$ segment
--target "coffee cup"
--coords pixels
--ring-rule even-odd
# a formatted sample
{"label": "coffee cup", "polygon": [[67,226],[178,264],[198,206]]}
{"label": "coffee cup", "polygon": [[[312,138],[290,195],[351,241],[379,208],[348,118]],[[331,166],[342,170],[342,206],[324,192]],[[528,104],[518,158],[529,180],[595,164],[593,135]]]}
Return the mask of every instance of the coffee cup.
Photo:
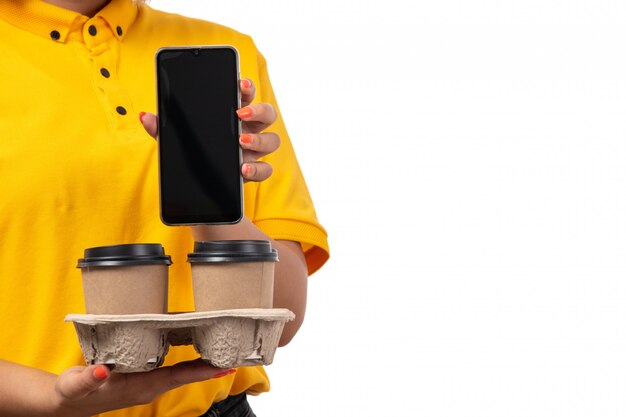
{"label": "coffee cup", "polygon": [[278,259],[278,254],[269,241],[257,240],[231,240],[227,241],[207,241],[195,242],[193,253],[188,254],[188,261],[191,265],[195,311],[210,311],[236,309],[261,308],[265,309],[273,307],[274,273],[274,267]]}
{"label": "coffee cup", "polygon": [[79,259],[77,267],[81,269],[86,310],[87,314],[111,314],[115,315],[132,314],[167,313],[168,281],[168,267],[172,264],[170,256],[166,255],[164,249],[161,244],[125,244],[121,245],[104,246],[85,249],[83,258]]}

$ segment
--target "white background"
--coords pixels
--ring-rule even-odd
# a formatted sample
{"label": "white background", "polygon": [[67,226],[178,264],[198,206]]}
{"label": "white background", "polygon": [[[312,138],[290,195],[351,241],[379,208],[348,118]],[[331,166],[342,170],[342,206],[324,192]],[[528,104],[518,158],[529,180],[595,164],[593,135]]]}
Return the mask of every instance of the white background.
{"label": "white background", "polygon": [[273,83],[320,218],[329,233],[333,258],[311,279],[307,320],[294,342],[278,351],[273,365],[267,368],[273,382],[271,393],[250,399],[258,417],[358,416],[399,415],[436,417],[581,416],[625,416],[626,412],[626,2],[614,0],[424,0],[209,1],[152,0],[152,6],[225,24],[253,36],[268,61]]}

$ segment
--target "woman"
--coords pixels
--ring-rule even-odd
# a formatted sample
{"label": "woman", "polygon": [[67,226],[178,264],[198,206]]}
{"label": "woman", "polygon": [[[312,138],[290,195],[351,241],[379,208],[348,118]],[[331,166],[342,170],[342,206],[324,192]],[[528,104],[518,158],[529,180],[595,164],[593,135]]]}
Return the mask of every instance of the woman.
{"label": "woman", "polygon": [[[288,343],[301,325],[305,309],[307,276],[322,266],[328,257],[326,234],[318,220],[273,95],[264,60],[249,37],[219,25],[160,12],[129,0],[0,0],[0,133],[0,196],[0,317],[0,416],[87,416],[102,413],[107,416],[177,416],[220,415],[237,416],[252,415],[244,396],[269,390],[268,378],[262,367],[243,367],[234,372],[204,365],[190,346],[171,349],[164,367],[144,374],[113,374],[104,366],[77,366],[84,362],[72,326],[62,321],[66,314],[84,312],[80,273],[74,266],[85,248],[110,244],[160,242],[175,261],[170,270],[169,311],[191,311],[193,307],[188,267],[184,261],[195,240],[246,239],[270,239],[281,254],[275,277],[275,306],[295,311],[297,319],[285,327],[280,345]],[[154,54],[160,46],[226,44],[235,46],[240,52],[242,107],[239,112],[244,132],[239,141],[243,151],[245,219],[233,226],[165,227],[159,220],[156,151],[156,124],[155,107]]]}

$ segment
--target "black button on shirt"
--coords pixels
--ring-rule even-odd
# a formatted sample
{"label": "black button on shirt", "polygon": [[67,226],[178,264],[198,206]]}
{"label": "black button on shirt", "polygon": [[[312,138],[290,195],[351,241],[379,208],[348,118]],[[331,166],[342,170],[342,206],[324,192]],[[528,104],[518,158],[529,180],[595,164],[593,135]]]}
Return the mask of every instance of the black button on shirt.
{"label": "black button on shirt", "polygon": [[110,76],[110,72],[105,68],[101,68],[100,71],[102,76],[106,78],[109,78]]}
{"label": "black button on shirt", "polygon": [[57,40],[60,39],[60,33],[56,30],[54,30],[50,32],[50,36],[53,40]]}
{"label": "black button on shirt", "polygon": [[90,35],[95,36],[97,34],[97,30],[95,26],[94,25],[90,25],[88,29],[88,31]]}
{"label": "black button on shirt", "polygon": [[122,28],[119,26],[118,25],[116,29],[118,36],[122,36],[123,32]]}
{"label": "black button on shirt", "polygon": [[116,109],[117,112],[121,115],[125,115],[127,114],[127,110],[123,107],[122,106],[118,106]]}

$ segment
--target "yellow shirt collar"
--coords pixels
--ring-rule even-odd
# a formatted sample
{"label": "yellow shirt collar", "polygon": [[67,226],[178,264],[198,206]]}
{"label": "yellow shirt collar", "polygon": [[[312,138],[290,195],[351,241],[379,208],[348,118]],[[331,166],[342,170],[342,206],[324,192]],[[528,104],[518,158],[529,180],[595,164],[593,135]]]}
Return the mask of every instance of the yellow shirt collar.
{"label": "yellow shirt collar", "polygon": [[[9,1],[0,1],[0,19],[4,20],[17,27],[56,42],[64,42],[76,21],[83,23],[89,20],[87,17],[75,12],[52,5],[40,0],[13,0]],[[96,14],[105,20],[116,38],[122,40],[137,16],[137,7],[132,0],[111,0],[109,4]]]}

